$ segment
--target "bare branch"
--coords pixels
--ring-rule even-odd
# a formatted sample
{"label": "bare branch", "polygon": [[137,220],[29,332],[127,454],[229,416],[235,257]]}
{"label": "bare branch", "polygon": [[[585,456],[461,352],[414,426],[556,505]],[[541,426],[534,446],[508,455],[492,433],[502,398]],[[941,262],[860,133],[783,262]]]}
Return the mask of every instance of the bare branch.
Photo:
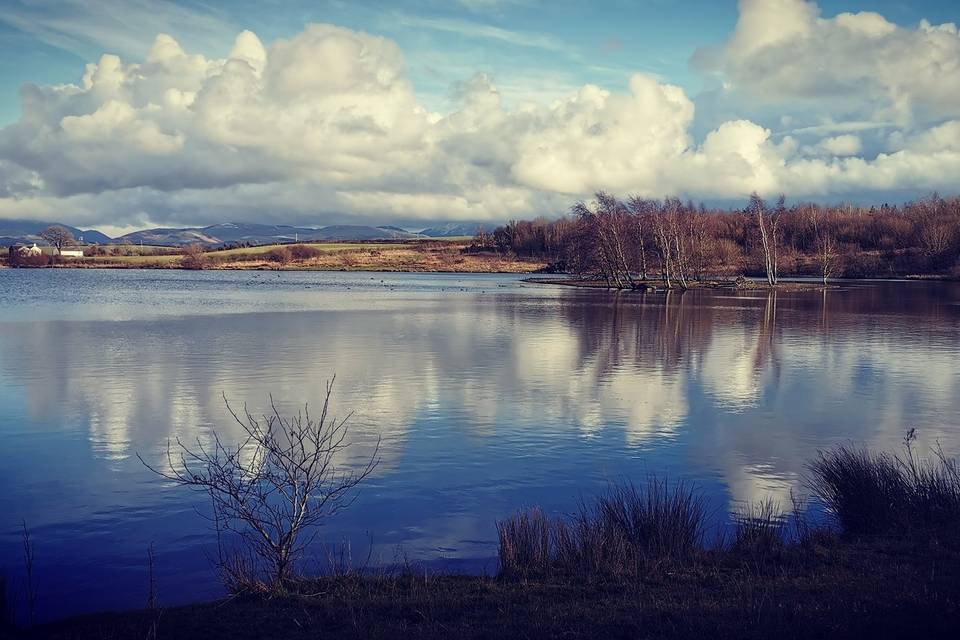
{"label": "bare branch", "polygon": [[[327,382],[320,418],[313,419],[307,405],[296,415],[285,418],[270,395],[270,414],[256,419],[245,406],[242,415],[235,412],[224,394],[226,410],[246,435],[242,443],[228,448],[214,430],[207,445],[198,438],[195,447],[189,447],[177,438],[176,449],[168,439],[165,470],[150,464],[138,453],[137,457],[145,467],[165,480],[206,493],[210,498],[217,531],[220,573],[229,589],[268,585],[272,590],[283,590],[293,577],[297,559],[323,522],[353,504],[357,496],[356,489],[377,467],[381,442],[379,438],[369,459],[358,469],[339,471],[337,464],[339,456],[349,447],[347,422],[352,414],[339,421],[328,417],[334,379]],[[220,538],[223,531],[235,532],[248,547],[244,553],[226,555]],[[244,572],[256,571],[259,566],[266,571],[266,581],[256,576],[241,579]]]}

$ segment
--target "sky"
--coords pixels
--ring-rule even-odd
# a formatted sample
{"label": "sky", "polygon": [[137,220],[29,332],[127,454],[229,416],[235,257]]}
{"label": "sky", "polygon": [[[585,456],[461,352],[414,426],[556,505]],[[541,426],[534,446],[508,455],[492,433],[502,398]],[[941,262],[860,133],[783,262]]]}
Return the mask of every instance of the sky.
{"label": "sky", "polygon": [[957,193],[960,173],[960,7],[955,0],[907,2],[900,0],[610,0],[586,3],[563,0],[412,0],[401,2],[246,0],[0,0],[0,218],[51,220],[115,233],[153,226],[186,226],[228,222],[397,224],[413,228],[446,221],[499,221],[543,215],[555,217],[597,189],[653,197],[672,195],[735,206],[753,192],[795,200],[897,202],[932,192]]}

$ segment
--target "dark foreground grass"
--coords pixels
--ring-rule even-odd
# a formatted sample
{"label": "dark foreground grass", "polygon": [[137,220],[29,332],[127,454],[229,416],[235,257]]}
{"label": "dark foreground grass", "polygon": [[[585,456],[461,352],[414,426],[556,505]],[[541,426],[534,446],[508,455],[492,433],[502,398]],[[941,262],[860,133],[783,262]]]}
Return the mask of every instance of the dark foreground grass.
{"label": "dark foreground grass", "polygon": [[76,639],[147,638],[155,621],[157,638],[458,638],[778,638],[949,638],[960,629],[960,560],[954,551],[877,540],[848,543],[829,538],[815,544],[787,546],[777,558],[758,564],[729,553],[709,554],[695,562],[629,580],[544,578],[519,581],[480,577],[409,574],[387,577],[338,577],[302,585],[312,595],[243,599],[164,610],[158,616],[148,611],[87,616],[39,628],[26,637]]}
{"label": "dark foreground grass", "polygon": [[273,597],[237,597],[221,602],[151,611],[84,616],[23,632],[24,637],[65,639],[158,638],[568,638],[960,638],[960,473],[941,453],[925,463],[915,457],[908,443],[906,456],[885,456],[847,447],[825,453],[810,465],[810,487],[836,520],[833,527],[814,526],[804,520],[797,505],[790,521],[772,501],[746,507],[735,515],[731,534],[707,540],[703,496],[690,486],[650,478],[644,486],[614,487],[567,518],[551,518],[539,509],[525,510],[498,524],[501,568],[497,577],[434,575],[408,570],[398,574],[366,575],[351,573],[298,583],[295,592]]}

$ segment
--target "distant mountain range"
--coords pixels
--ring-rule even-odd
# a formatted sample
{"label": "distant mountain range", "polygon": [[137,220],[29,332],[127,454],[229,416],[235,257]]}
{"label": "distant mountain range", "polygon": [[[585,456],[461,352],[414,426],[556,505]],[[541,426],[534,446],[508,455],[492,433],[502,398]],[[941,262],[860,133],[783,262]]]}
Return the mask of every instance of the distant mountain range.
{"label": "distant mountain range", "polygon": [[239,243],[247,243],[255,245],[281,243],[345,240],[389,240],[418,238],[423,236],[395,227],[378,227],[359,225],[335,225],[319,228],[243,223],[224,223],[200,228],[167,229],[161,228],[134,232],[118,238],[114,242],[166,246],[180,246],[189,244],[220,245]]}
{"label": "distant mountain range", "polygon": [[466,236],[473,237],[480,229],[491,232],[499,225],[490,223],[466,222],[452,222],[439,226],[425,229],[419,234],[429,237],[455,237]]}
{"label": "distant mountain range", "polygon": [[[334,225],[318,228],[242,223],[224,223],[203,227],[181,228],[155,228],[130,233],[114,239],[96,230],[82,230],[62,224],[85,243],[108,244],[138,244],[158,246],[182,246],[192,244],[215,246],[242,243],[257,245],[280,243],[323,241],[398,240],[424,238],[441,238],[474,235],[480,227],[491,230],[496,226],[489,223],[461,223],[457,222],[425,229],[419,232],[411,232],[396,226]],[[9,246],[19,242],[44,244],[38,233],[56,223],[24,220],[0,220],[0,246]]]}
{"label": "distant mountain range", "polygon": [[82,238],[85,243],[105,244],[113,241],[110,237],[96,230],[83,230],[64,224],[27,220],[10,220],[0,219],[0,246],[8,246],[19,243],[36,243],[41,245],[46,243],[38,236],[42,231],[51,226],[56,225],[65,227],[78,239]]}

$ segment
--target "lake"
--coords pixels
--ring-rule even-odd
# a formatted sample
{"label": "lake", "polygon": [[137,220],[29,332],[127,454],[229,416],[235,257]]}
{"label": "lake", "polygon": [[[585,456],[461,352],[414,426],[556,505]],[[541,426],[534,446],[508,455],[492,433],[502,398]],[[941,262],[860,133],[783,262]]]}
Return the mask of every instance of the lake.
{"label": "lake", "polygon": [[692,290],[685,293],[611,292],[525,284],[521,276],[283,272],[0,270],[0,565],[17,584],[24,582],[20,522],[27,524],[34,540],[38,611],[43,619],[99,609],[145,606],[147,597],[147,548],[155,546],[159,602],[168,605],[221,594],[210,560],[216,546],[203,497],[158,481],[137,459],[160,463],[169,438],[208,441],[214,428],[228,441],[240,438],[223,401],[256,413],[268,410],[270,394],[284,413],[321,401],[325,381],[335,373],[334,414],[351,416],[351,464],[361,460],[381,437],[381,462],[353,506],[325,526],[311,557],[321,566],[331,545],[347,545],[356,563],[389,564],[413,559],[436,569],[494,572],[497,519],[534,504],[558,515],[573,510],[580,498],[602,491],[609,482],[660,474],[692,481],[705,491],[718,524],[740,504],[771,497],[788,506],[791,491],[803,495],[804,465],[819,449],[850,441],[893,451],[911,426],[917,428],[921,449],[940,442],[949,455],[960,454],[960,284],[922,282],[857,282],[826,291],[789,292]]}

